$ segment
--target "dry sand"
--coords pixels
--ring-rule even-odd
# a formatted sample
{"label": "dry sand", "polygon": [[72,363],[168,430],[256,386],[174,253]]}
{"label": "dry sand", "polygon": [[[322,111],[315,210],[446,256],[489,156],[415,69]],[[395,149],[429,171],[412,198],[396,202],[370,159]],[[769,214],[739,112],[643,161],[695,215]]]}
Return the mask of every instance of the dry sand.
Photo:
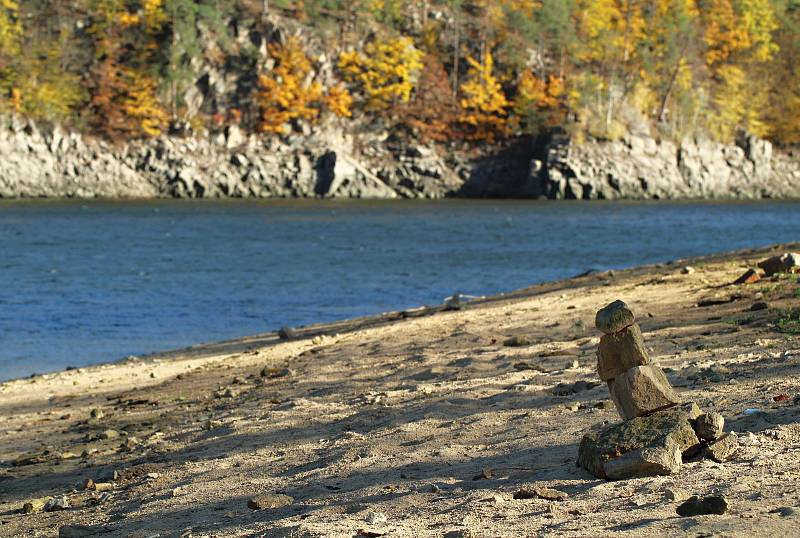
{"label": "dry sand", "polygon": [[[768,280],[745,286],[726,286],[756,261],[779,249],[772,248],[593,275],[542,285],[471,304],[459,311],[411,312],[306,328],[296,340],[282,341],[270,334],[121,362],[6,382],[0,386],[0,536],[56,536],[61,525],[90,524],[107,536],[355,536],[362,530],[373,536],[667,536],[800,536],[800,337],[779,330],[777,322],[789,306],[800,307],[800,287],[795,279]],[[617,297],[627,301],[636,312],[652,354],[685,399],[722,413],[743,441],[735,460],[721,465],[705,459],[686,463],[678,475],[613,482],[599,481],[575,465],[578,444],[585,429],[619,419],[603,384],[572,394],[562,384],[596,380],[594,312]],[[727,515],[679,518],[664,492],[672,487],[692,494],[725,493],[731,505]],[[38,497],[66,495],[69,510],[18,514],[24,502]],[[262,493],[283,493],[295,499],[287,506],[270,510],[250,510],[247,499]],[[526,486],[547,486],[568,493],[567,500],[513,499],[513,493]],[[108,491],[83,491],[85,478],[110,483]],[[502,343],[511,336],[526,336],[531,344],[510,348]],[[771,308],[750,313],[759,292]],[[713,296],[730,302],[701,308],[697,302]],[[92,440],[108,429],[120,433],[118,438]],[[12,466],[12,461],[31,456],[36,463]],[[93,408],[102,411],[103,418],[90,418]],[[686,264],[696,268],[692,274],[681,273]]]}

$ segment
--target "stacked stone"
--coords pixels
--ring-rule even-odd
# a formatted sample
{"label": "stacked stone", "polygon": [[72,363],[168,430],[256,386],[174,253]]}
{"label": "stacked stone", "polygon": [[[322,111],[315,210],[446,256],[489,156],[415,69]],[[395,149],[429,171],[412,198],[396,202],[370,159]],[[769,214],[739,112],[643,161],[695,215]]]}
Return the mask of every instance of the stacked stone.
{"label": "stacked stone", "polygon": [[621,417],[625,420],[646,415],[675,406],[682,401],[671,386],[660,368],[651,362],[646,349],[640,327],[636,324],[634,314],[623,301],[617,300],[597,312],[595,323],[597,328],[604,333],[599,343],[597,369],[601,380],[606,381],[612,398]]}

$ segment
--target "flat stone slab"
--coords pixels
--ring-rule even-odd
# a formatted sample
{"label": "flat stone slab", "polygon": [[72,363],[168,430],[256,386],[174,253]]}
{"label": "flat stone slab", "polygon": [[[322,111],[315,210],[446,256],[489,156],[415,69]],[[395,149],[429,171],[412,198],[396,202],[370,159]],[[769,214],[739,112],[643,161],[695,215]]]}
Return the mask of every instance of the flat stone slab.
{"label": "flat stone slab", "polygon": [[579,447],[578,464],[598,478],[619,479],[678,473],[683,455],[697,450],[700,442],[691,423],[701,412],[695,403],[678,406],[646,416],[636,418],[585,434]]}
{"label": "flat stone slab", "polygon": [[596,328],[606,334],[612,334],[621,330],[631,325],[635,322],[635,316],[626,303],[620,300],[616,300],[598,311],[596,315],[595,322]]}
{"label": "flat stone slab", "polygon": [[631,368],[649,364],[650,360],[646,349],[644,339],[640,327],[635,323],[613,334],[604,334],[600,340],[597,355],[597,368],[600,379],[604,381],[609,381],[623,374]]}
{"label": "flat stone slab", "polygon": [[668,381],[662,370],[654,364],[649,364],[628,369],[625,373],[608,382],[611,396],[621,417],[625,420],[645,415],[680,403],[680,398]]}

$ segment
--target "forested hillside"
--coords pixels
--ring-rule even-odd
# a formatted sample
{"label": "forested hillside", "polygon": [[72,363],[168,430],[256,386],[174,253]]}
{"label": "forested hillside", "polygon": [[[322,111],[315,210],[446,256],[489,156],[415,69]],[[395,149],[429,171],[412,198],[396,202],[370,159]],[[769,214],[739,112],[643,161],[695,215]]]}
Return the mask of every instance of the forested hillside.
{"label": "forested hillside", "polygon": [[585,136],[612,140],[632,132],[676,140],[694,134],[729,143],[740,129],[783,145],[800,141],[800,0],[307,0],[0,0],[0,113],[15,113],[115,140],[156,136],[166,132],[191,134],[237,124],[246,130],[278,136],[307,133],[319,122],[341,122],[356,129],[374,125],[425,140],[479,143],[562,128],[578,141]]}

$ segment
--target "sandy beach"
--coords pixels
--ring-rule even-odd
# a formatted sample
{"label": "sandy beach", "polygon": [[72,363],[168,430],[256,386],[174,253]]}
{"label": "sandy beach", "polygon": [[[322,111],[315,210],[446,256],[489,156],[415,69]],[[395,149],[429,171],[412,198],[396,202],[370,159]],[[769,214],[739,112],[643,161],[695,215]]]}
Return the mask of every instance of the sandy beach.
{"label": "sandy beach", "polygon": [[[800,249],[793,244],[583,276],[468,303],[461,309],[424,308],[299,329],[291,340],[273,333],[0,383],[0,536],[69,536],[194,537],[207,536],[331,537],[660,536],[797,536],[800,519],[800,312],[800,289],[797,279],[786,275],[746,285],[729,285],[749,267],[774,253]],[[684,399],[722,414],[741,440],[735,459],[723,464],[701,459],[684,463],[680,474],[611,482],[597,479],[575,464],[580,437],[593,426],[621,420],[597,376],[595,354],[600,335],[594,326],[595,311],[614,299],[624,299],[636,313],[651,354]],[[678,517],[666,490],[700,495],[723,492],[731,506],[722,516]],[[514,499],[516,491],[542,485],[568,494],[564,500]],[[277,508],[252,509],[248,501],[268,493]],[[42,511],[46,497],[53,497],[61,509]],[[768,307],[751,310],[760,301]]]}

